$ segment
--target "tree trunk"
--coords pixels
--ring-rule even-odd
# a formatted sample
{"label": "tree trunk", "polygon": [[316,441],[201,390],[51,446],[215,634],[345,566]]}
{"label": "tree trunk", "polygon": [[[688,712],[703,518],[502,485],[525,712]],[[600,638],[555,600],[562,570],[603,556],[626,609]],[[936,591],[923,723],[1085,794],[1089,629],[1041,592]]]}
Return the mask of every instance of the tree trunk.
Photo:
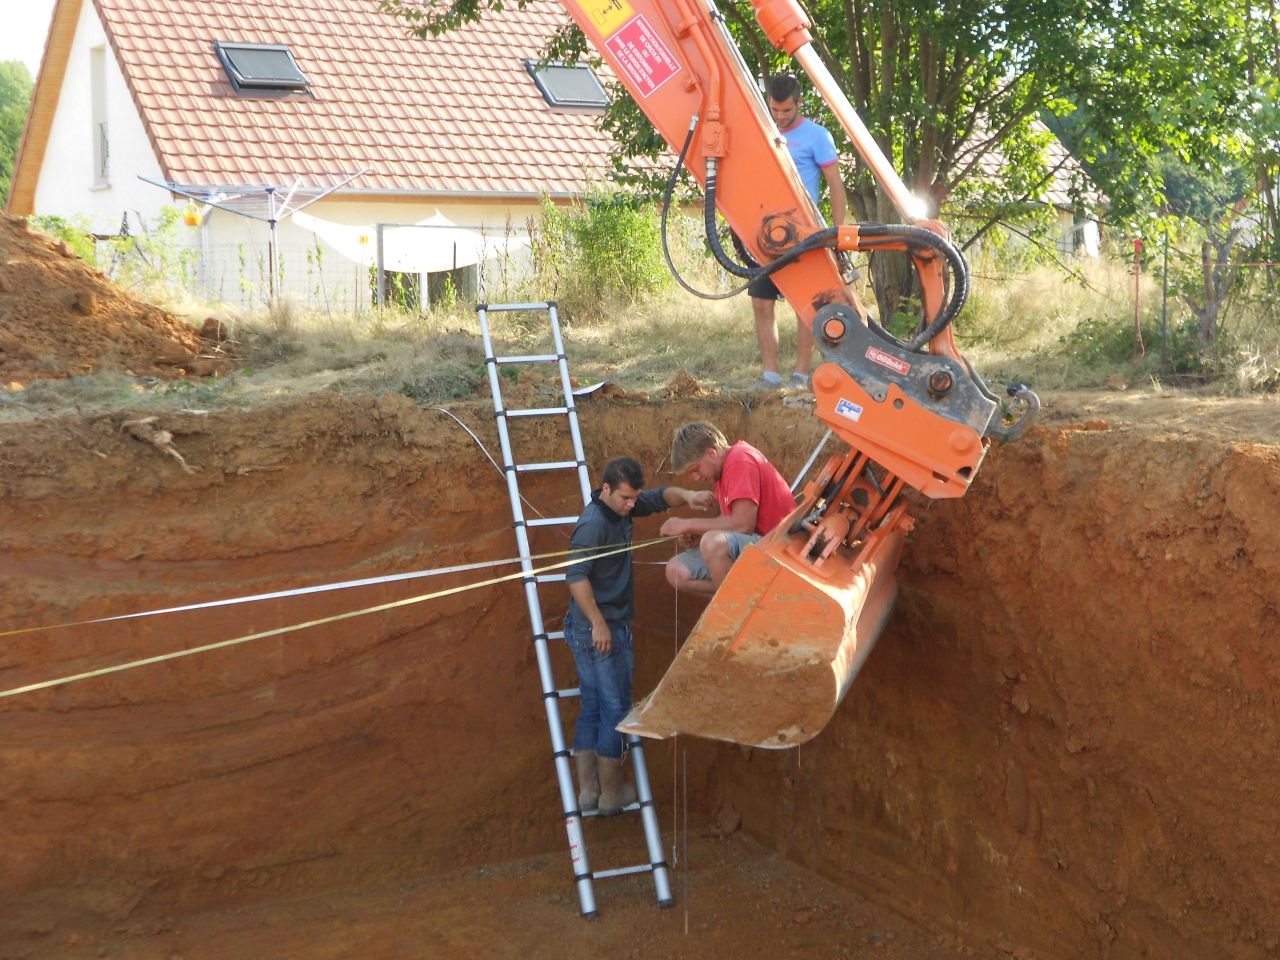
{"label": "tree trunk", "polygon": [[1219,309],[1219,295],[1214,278],[1213,261],[1214,245],[1207,239],[1202,242],[1201,259],[1204,301],[1202,307],[1198,312],[1198,340],[1203,351],[1212,352],[1216,346],[1217,332],[1217,321]]}

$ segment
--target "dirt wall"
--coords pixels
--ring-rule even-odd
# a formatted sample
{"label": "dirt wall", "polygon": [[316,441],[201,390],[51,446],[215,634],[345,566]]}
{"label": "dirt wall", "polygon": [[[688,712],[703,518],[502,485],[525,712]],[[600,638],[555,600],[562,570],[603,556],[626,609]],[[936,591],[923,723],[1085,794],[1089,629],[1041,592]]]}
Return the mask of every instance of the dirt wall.
{"label": "dirt wall", "polygon": [[[1025,956],[1268,955],[1276,951],[1276,770],[1276,519],[1280,445],[1170,432],[1160,423],[1109,426],[1066,412],[1021,443],[995,452],[966,499],[922,507],[903,571],[901,608],[832,726],[813,745],[783,755],[687,742],[695,808],[741,811],[743,829],[799,862],[962,940]],[[522,590],[509,584],[0,701],[0,807],[13,839],[0,852],[0,937],[41,937],[73,917],[125,919],[142,903],[183,910],[299,888],[344,887],[564,849]],[[452,420],[401,398],[323,397],[249,414],[175,415],[164,423],[193,472],[121,427],[125,416],[0,427],[0,628],[79,619],[333,580],[512,556],[504,481]],[[2,688],[389,601],[462,581],[420,582],[2,639]],[[821,431],[803,409],[715,398],[655,405],[600,400],[581,414],[589,459],[636,453],[659,480],[671,426],[703,415],[766,449],[793,475]],[[656,564],[640,567],[638,690],[653,682],[697,606],[673,601]],[[540,479],[527,494],[543,513],[574,513],[573,498]],[[545,459],[553,434],[525,425],[516,437],[526,459]],[[671,747],[654,747],[650,760],[659,797],[670,795]],[[492,417],[481,406],[457,411],[489,443]]]}
{"label": "dirt wall", "polygon": [[924,508],[903,565],[900,609],[831,728],[800,756],[728,755],[711,773],[753,829],[801,863],[884,896],[898,895],[963,935],[980,930],[992,945],[1020,957],[1275,956],[1280,945],[1278,854],[1280,781],[1271,762],[1280,746],[1278,625],[1280,455],[1264,404],[1253,409],[1266,443],[1243,442],[1215,429],[1212,406],[1197,430],[1175,425],[1187,408],[1171,405],[1128,424],[1062,415],[1024,441],[995,451],[964,501]]}

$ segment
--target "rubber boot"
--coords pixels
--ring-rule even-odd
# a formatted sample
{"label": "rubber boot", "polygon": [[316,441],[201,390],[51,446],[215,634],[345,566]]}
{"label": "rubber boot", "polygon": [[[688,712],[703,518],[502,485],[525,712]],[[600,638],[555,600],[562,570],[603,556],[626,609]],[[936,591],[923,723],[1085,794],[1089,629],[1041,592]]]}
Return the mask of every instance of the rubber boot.
{"label": "rubber boot", "polygon": [[580,791],[578,796],[579,808],[581,812],[589,812],[597,808],[601,792],[600,782],[597,765],[597,753],[593,750],[575,751],[576,767]]}
{"label": "rubber boot", "polygon": [[625,780],[623,758],[611,758],[600,756],[598,760],[599,779],[601,788],[598,807],[599,816],[611,816],[620,813],[624,807],[635,802],[637,798],[635,788]]}

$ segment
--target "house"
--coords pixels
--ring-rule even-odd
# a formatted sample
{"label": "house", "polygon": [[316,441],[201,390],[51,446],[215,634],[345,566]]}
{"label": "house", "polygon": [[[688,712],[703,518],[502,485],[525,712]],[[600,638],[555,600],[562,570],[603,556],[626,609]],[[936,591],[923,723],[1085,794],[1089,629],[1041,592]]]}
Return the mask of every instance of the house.
{"label": "house", "polygon": [[[371,302],[370,266],[379,258],[415,283],[447,278],[471,293],[495,256],[519,249],[526,224],[543,196],[562,201],[582,196],[608,170],[611,139],[597,127],[606,94],[589,67],[536,68],[548,40],[569,18],[559,3],[547,0],[486,15],[481,22],[427,41],[406,35],[404,22],[380,11],[374,0],[57,0],[12,185],[9,213],[87,217],[98,235],[146,231],[175,201],[197,225],[178,233],[192,253],[199,291],[215,299],[258,301],[273,281],[302,301],[359,310]],[[275,274],[266,268],[270,239],[277,247]]]}
{"label": "house", "polygon": [[[1051,209],[1056,231],[1053,239],[1056,253],[1063,257],[1082,256],[1095,257],[1099,255],[1101,232],[1097,211],[1106,205],[1105,199],[1092,183],[1082,165],[1045,123],[1037,119],[1032,121],[1032,130],[1042,141],[1042,154],[1048,177],[1039,187],[1038,195],[1029,201],[1032,205]],[[987,150],[975,164],[978,175],[989,182],[1000,183],[1008,160],[998,146]],[[1015,232],[1012,236],[1015,245],[1023,241],[1021,235]],[[975,145],[981,142],[982,137],[974,137]]]}

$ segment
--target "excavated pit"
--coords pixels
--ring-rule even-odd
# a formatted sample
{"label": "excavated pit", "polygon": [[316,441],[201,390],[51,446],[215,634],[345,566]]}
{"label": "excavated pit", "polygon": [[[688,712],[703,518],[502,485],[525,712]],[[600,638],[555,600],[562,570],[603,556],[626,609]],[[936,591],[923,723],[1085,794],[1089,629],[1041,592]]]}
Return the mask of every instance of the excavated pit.
{"label": "excavated pit", "polygon": [[[1280,948],[1277,585],[1280,580],[1280,448],[1275,403],[1111,396],[1049,398],[1044,423],[1020,443],[993,451],[966,499],[918,506],[894,618],[831,726],[808,747],[779,754],[687,740],[648,752],[668,844],[674,770],[684,764],[693,829],[675,890],[693,921],[655,908],[645,879],[598,884],[603,920],[579,925],[522,589],[515,582],[1,700],[0,957],[591,956],[620,941],[623,955],[1016,957],[1275,956]],[[125,429],[126,414],[0,425],[0,629],[45,625],[344,579],[513,556],[505,481],[452,420],[403,398],[321,395],[271,409],[161,418],[192,471]],[[0,638],[0,689],[396,600],[465,581],[454,577]],[[589,461],[633,453],[660,482],[671,428],[704,417],[763,448],[792,477],[821,433],[813,416],[779,402],[713,397],[653,404],[602,398],[581,409]],[[657,564],[640,566],[637,693],[651,688],[699,610],[691,600],[676,607]],[[637,859],[639,827],[622,818],[588,824],[596,868]],[[573,487],[544,478],[525,489],[545,514],[576,513]],[[544,460],[559,436],[522,422],[516,456]],[[497,454],[491,412],[480,404],[454,409]],[[534,547],[563,548],[550,534]]]}

